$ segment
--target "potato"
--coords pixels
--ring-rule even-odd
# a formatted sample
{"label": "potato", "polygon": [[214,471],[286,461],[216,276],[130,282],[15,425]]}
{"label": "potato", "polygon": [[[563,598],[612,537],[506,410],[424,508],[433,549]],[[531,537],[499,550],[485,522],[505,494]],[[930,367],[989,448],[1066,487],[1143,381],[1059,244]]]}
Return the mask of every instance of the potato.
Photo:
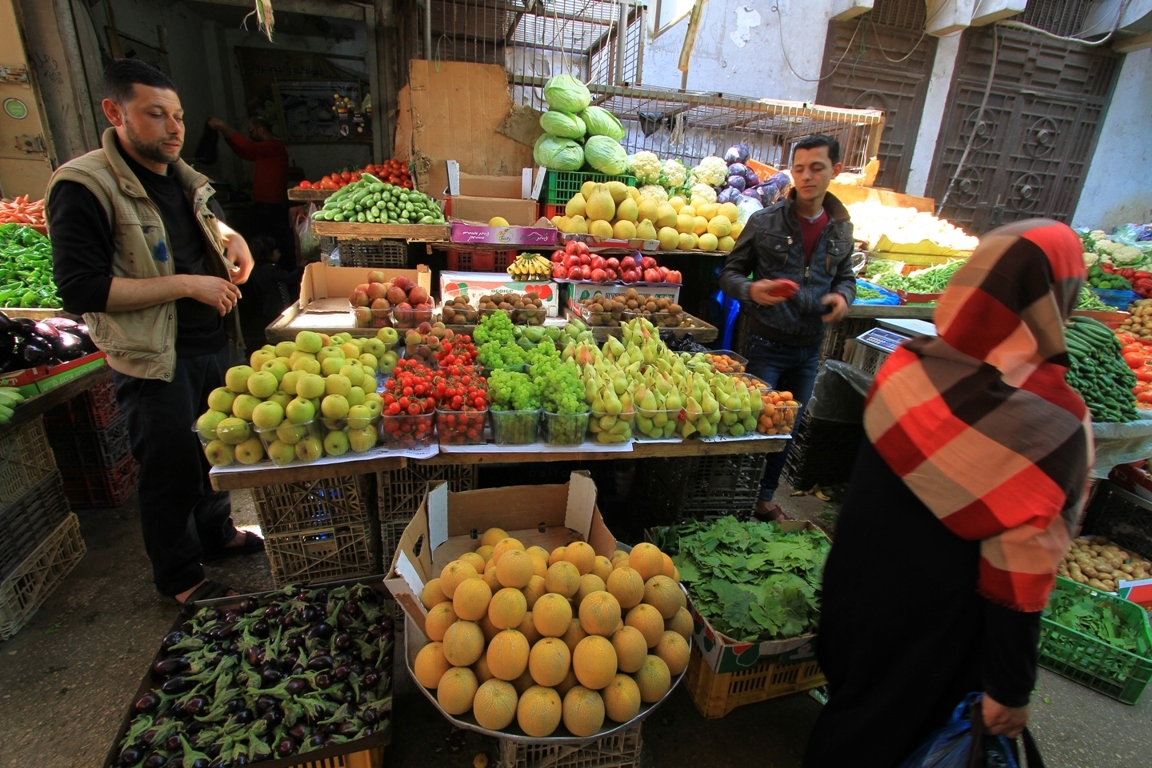
{"label": "potato", "polygon": [[1105,589],[1104,584],[1099,580],[1094,578],[1090,578],[1087,583],[1091,587],[1098,589]]}
{"label": "potato", "polygon": [[1096,578],[1099,576],[1099,572],[1097,568],[1093,566],[1089,565],[1082,568],[1082,573],[1090,578]]}

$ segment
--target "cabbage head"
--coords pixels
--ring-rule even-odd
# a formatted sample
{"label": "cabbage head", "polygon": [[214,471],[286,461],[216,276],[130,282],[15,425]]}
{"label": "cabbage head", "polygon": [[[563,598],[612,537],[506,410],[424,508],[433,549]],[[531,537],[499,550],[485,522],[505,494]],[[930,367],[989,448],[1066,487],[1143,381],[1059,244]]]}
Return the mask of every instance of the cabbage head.
{"label": "cabbage head", "polygon": [[608,175],[620,175],[625,173],[628,168],[628,160],[627,153],[618,141],[606,136],[591,136],[585,144],[584,153],[586,160],[594,169]]}
{"label": "cabbage head", "polygon": [[545,85],[543,91],[544,98],[551,108],[574,114],[579,113],[587,108],[591,102],[591,95],[584,83],[569,75],[563,74],[551,78]]}
{"label": "cabbage head", "polygon": [[549,110],[541,115],[539,122],[545,132],[557,137],[573,139],[583,138],[586,132],[585,122],[579,116],[558,110]]}
{"label": "cabbage head", "polygon": [[534,159],[537,164],[543,167],[560,171],[577,171],[584,165],[584,152],[578,143],[570,139],[543,134],[537,141],[534,147]]}
{"label": "cabbage head", "polygon": [[625,137],[625,131],[619,120],[610,112],[602,108],[594,106],[588,106],[580,115],[587,127],[588,134],[606,136],[621,142]]}

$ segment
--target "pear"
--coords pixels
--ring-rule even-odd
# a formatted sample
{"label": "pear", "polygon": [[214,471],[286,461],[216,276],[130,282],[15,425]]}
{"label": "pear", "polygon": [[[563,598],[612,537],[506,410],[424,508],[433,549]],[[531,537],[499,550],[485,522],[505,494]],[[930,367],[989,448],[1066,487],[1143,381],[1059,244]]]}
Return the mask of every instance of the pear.
{"label": "pear", "polygon": [[636,237],[646,240],[657,240],[658,236],[652,221],[645,219],[638,224],[636,231]]}
{"label": "pear", "polygon": [[566,232],[570,234],[588,234],[588,225],[584,217],[580,215],[576,215],[569,219]]}
{"label": "pear", "polygon": [[631,200],[627,185],[618,181],[609,181],[605,185],[612,198],[614,203],[618,204],[627,199]]}
{"label": "pear", "polygon": [[586,200],[590,198],[591,194],[597,183],[590,180],[585,182],[581,186],[580,193]]}
{"label": "pear", "polygon": [[[618,203],[616,211],[616,218],[619,220],[626,220],[633,223],[637,222],[638,218],[638,207],[635,201],[629,197]],[[724,219],[725,223],[728,220]]]}
{"label": "pear", "polygon": [[565,210],[566,215],[570,217],[578,215],[585,216],[586,203],[586,199],[581,193],[577,193],[567,204]]}

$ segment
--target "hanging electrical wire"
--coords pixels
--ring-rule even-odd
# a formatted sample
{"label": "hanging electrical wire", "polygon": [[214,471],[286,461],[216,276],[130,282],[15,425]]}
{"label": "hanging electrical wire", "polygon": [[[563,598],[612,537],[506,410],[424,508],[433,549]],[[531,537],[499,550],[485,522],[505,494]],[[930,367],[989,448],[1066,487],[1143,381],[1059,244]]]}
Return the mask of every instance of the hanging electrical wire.
{"label": "hanging electrical wire", "polygon": [[1016,29],[1033,32],[1058,41],[1075,43],[1091,47],[1096,47],[1102,45],[1111,39],[1119,29],[1122,19],[1130,4],[1131,0],[1121,0],[1112,27],[1102,39],[1092,41],[1078,36],[1064,36],[1056,34],[1037,26],[1009,19],[997,22],[995,25]]}
{"label": "hanging electrical wire", "polygon": [[939,217],[947,202],[952,190],[966,163],[982,120],[989,98],[997,66],[999,49],[999,36],[995,25],[993,25],[993,49],[988,78],[984,90],[980,106],[973,120],[973,126],[956,169],[949,180],[947,187],[936,210],[935,216]]}

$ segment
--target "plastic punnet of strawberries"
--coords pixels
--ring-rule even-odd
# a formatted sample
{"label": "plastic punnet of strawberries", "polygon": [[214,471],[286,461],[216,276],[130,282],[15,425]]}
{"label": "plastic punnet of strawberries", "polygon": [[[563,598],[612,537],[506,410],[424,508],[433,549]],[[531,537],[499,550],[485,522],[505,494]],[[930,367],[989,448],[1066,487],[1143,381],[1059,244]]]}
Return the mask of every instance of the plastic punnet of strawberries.
{"label": "plastic punnet of strawberries", "polygon": [[434,434],[434,423],[435,411],[439,401],[435,393],[435,384],[433,371],[416,360],[403,359],[398,362],[391,377],[385,385],[382,419],[383,437],[386,445],[396,448],[412,448],[430,444]]}
{"label": "plastic punnet of strawberries", "polygon": [[457,363],[447,364],[443,362],[435,375],[434,393],[438,403],[436,417],[437,429],[440,445],[474,445],[484,443],[484,430],[488,409],[486,380],[478,368],[470,363]]}

